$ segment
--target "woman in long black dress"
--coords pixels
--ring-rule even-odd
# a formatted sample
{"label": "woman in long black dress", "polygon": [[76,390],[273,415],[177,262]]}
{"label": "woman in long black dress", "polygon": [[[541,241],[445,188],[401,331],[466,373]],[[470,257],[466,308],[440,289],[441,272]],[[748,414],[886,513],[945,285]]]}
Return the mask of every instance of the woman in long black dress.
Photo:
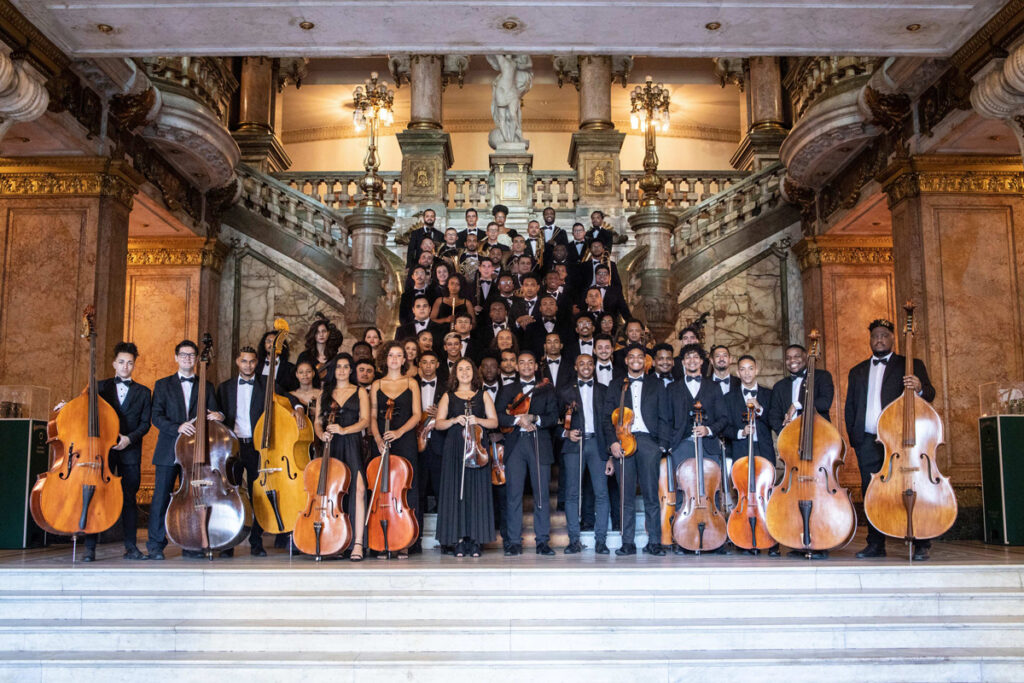
{"label": "woman in long black dress", "polygon": [[475,325],[475,309],[471,302],[465,297],[464,293],[467,288],[464,278],[457,273],[448,277],[444,290],[434,302],[431,315],[431,320],[448,328],[452,327],[454,323],[454,315],[461,313],[465,313],[469,315],[473,324]]}
{"label": "woman in long black dress", "polygon": [[[480,557],[483,545],[495,539],[494,509],[491,486],[491,467],[463,468],[464,443],[464,427],[477,424],[489,430],[497,429],[498,425],[496,410],[488,392],[482,390],[482,380],[471,360],[464,358],[455,363],[448,390],[439,402],[435,429],[447,431],[444,444],[440,490],[439,494],[436,537],[441,546],[455,546],[455,557],[471,556]],[[470,416],[466,415],[467,403],[470,407]]]}
{"label": "woman in long black dress", "polygon": [[354,531],[353,545],[350,557],[352,561],[362,561],[364,553],[364,521],[366,510],[366,486],[361,434],[370,422],[370,402],[366,391],[351,382],[352,360],[348,353],[337,354],[327,367],[327,375],[317,407],[315,426],[316,436],[323,441],[330,455],[346,464],[350,471],[351,481],[345,505]]}
{"label": "woman in long black dress", "polygon": [[[401,343],[390,341],[381,345],[378,354],[378,364],[382,377],[374,382],[370,387],[371,414],[377,417],[371,421],[371,430],[378,449],[382,455],[386,443],[391,444],[391,455],[406,458],[412,467],[414,479],[407,494],[408,506],[414,510],[422,530],[422,512],[418,499],[417,486],[418,454],[415,430],[421,418],[421,400],[418,382],[407,376],[406,356]],[[399,559],[407,558],[409,553],[421,552],[421,544],[418,538],[408,550],[401,550],[396,554]],[[384,429],[388,399],[394,400],[394,408],[388,431]],[[370,482],[371,494],[375,482]]]}

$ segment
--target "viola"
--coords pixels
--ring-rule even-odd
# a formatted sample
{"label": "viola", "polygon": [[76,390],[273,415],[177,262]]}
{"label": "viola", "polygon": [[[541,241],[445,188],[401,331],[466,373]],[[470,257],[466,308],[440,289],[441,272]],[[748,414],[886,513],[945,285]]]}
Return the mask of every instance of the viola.
{"label": "viola", "polygon": [[615,429],[617,442],[621,445],[622,457],[631,457],[636,451],[637,446],[636,440],[632,433],[632,426],[634,419],[634,411],[625,405],[625,397],[630,387],[630,380],[628,376],[623,380],[619,406],[612,412],[611,419]]}
{"label": "viola", "polygon": [[[367,544],[374,551],[387,553],[398,552],[411,546],[419,536],[419,527],[413,509],[408,506],[407,495],[412,483],[413,471],[408,459],[391,455],[391,443],[387,442],[382,453],[367,464],[367,478],[375,481],[370,500],[365,524],[368,529]],[[395,403],[394,399],[388,398],[383,432],[390,431]]]}
{"label": "viola", "polygon": [[198,385],[194,436],[179,434],[175,444],[175,460],[182,473],[180,486],[172,495],[165,517],[166,532],[171,541],[187,550],[206,553],[212,560],[212,551],[230,548],[242,541],[246,534],[246,518],[249,512],[247,503],[239,486],[230,482],[227,477],[237,459],[239,446],[236,436],[222,423],[207,419],[206,385],[207,369],[211,359],[213,342],[208,332],[203,338],[199,362]]}
{"label": "viola", "polygon": [[275,393],[277,363],[290,327],[284,319],[277,319],[274,324],[275,330],[274,342],[269,355],[270,365],[264,400],[264,410],[253,431],[254,444],[259,444],[258,450],[260,459],[259,476],[253,486],[253,506],[255,516],[264,530],[273,533],[287,533],[293,530],[294,522],[306,507],[306,491],[300,476],[309,463],[309,447],[314,437],[312,427],[308,422],[300,429],[294,417],[290,402],[286,397]]}
{"label": "viola", "polygon": [[89,339],[90,353],[89,383],[79,396],[68,402],[47,425],[51,447],[51,465],[47,472],[40,474],[30,494],[30,511],[36,523],[48,533],[74,536],[101,533],[116,523],[122,511],[123,499],[119,476],[114,475],[108,468],[109,450],[118,443],[120,424],[116,410],[98,395],[96,376],[96,352],[95,307],[91,305],[84,310],[82,338]]}
{"label": "viola", "polygon": [[[321,561],[323,557],[340,554],[350,545],[353,535],[352,525],[348,515],[341,503],[342,499],[348,492],[351,482],[351,472],[345,463],[330,456],[328,446],[321,457],[311,461],[303,471],[303,483],[307,496],[306,508],[298,515],[294,525],[293,540],[296,547],[305,554],[313,555],[316,561]],[[327,424],[334,424],[338,411],[336,406],[329,413]]]}
{"label": "viola", "polygon": [[[698,554],[715,550],[724,545],[727,539],[726,519],[718,506],[715,495],[721,476],[721,469],[717,463],[704,457],[702,437],[694,435],[695,447],[695,457],[680,463],[676,470],[677,486],[681,493],[681,498],[673,525],[673,539],[677,545]],[[699,401],[694,404],[693,428],[703,426],[704,420],[702,405]]]}
{"label": "viola", "polygon": [[783,479],[774,490],[766,508],[766,525],[771,536],[781,544],[806,552],[825,551],[846,545],[852,539],[856,529],[856,517],[849,491],[838,483],[837,472],[845,459],[846,446],[837,429],[814,409],[813,403],[816,361],[818,357],[820,336],[816,329],[810,332],[810,349],[802,405],[809,407],[786,425],[778,437],[777,448],[784,467]]}
{"label": "viola", "polygon": [[771,547],[774,543],[765,522],[767,502],[771,494],[775,477],[775,469],[771,462],[760,456],[754,455],[753,449],[756,426],[756,411],[754,402],[748,402],[746,410],[746,421],[751,433],[747,437],[748,451],[746,457],[735,461],[732,470],[732,477],[735,488],[739,494],[737,504],[728,519],[728,536],[734,545],[741,548],[755,551]]}
{"label": "viola", "polygon": [[[483,446],[484,428],[478,424],[466,424],[463,428],[463,441],[464,445],[462,461],[462,468],[460,486],[460,500],[463,500],[465,473],[466,468],[477,469],[487,466],[489,459],[488,449]],[[471,400],[466,402],[465,415],[466,419],[472,417]]]}
{"label": "viola", "polygon": [[[958,508],[956,497],[947,477],[942,476],[935,460],[937,446],[943,442],[943,428],[941,418],[932,405],[916,394],[911,387],[905,386],[902,395],[884,408],[879,418],[877,437],[884,447],[884,458],[880,470],[872,476],[864,497],[865,514],[872,525],[886,535],[904,539],[912,546],[914,539],[930,539],[945,533],[956,520]],[[913,374],[914,304],[908,301],[905,307],[905,365],[907,375]]]}

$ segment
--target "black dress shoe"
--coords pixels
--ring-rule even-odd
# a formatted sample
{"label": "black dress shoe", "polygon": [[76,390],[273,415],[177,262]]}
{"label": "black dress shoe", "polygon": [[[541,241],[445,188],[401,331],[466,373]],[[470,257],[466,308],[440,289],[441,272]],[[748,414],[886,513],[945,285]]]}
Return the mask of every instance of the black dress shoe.
{"label": "black dress shoe", "polygon": [[578,541],[572,541],[563,551],[563,553],[568,555],[572,554],[576,554],[582,552],[582,544]]}
{"label": "black dress shoe", "polygon": [[862,550],[855,555],[859,559],[865,559],[886,557],[886,551],[884,546],[869,544]]}
{"label": "black dress shoe", "polygon": [[205,558],[206,554],[201,551],[182,550],[182,558],[190,558],[194,559]]}
{"label": "black dress shoe", "polygon": [[409,555],[419,554],[423,553],[422,545],[422,541],[416,541],[407,551]]}
{"label": "black dress shoe", "polygon": [[682,547],[674,543],[672,547],[672,552],[676,555],[684,555],[688,554],[688,551]]}
{"label": "black dress shoe", "polygon": [[778,544],[776,544],[769,549],[768,553],[770,557],[780,557],[781,553],[780,552],[780,548]]}
{"label": "black dress shoe", "polygon": [[536,554],[541,555],[549,556],[553,556],[557,553],[550,547],[548,543],[544,542],[541,542],[536,544]]}
{"label": "black dress shoe", "polygon": [[915,546],[912,557],[912,561],[927,561],[930,557],[929,548],[925,547]]}
{"label": "black dress shoe", "polygon": [[595,527],[593,523],[585,523],[581,524],[581,531],[594,531]]}
{"label": "black dress shoe", "polygon": [[623,556],[636,555],[637,550],[635,544],[629,543],[631,544],[624,544],[618,549],[614,552],[618,556]]}
{"label": "black dress shoe", "polygon": [[95,549],[87,549],[84,553],[81,559],[82,562],[95,562]]}
{"label": "black dress shoe", "polygon": [[219,558],[230,558],[234,557],[234,548],[229,548],[219,552]]}
{"label": "black dress shoe", "polygon": [[666,552],[659,544],[649,543],[643,549],[644,554],[650,554],[656,556],[665,556]]}
{"label": "black dress shoe", "polygon": [[251,546],[250,551],[250,555],[257,557],[267,557],[267,552],[261,544],[256,546]]}
{"label": "black dress shoe", "polygon": [[792,550],[787,553],[787,557],[802,559],[826,559],[830,556],[828,551],[810,551]]}
{"label": "black dress shoe", "polygon": [[123,559],[132,560],[143,560],[147,558],[138,548],[133,546],[134,547],[126,548],[125,552],[123,555]]}
{"label": "black dress shoe", "polygon": [[518,556],[522,554],[522,546],[517,544],[513,544],[506,549],[504,553],[505,556]]}
{"label": "black dress shoe", "polygon": [[146,557],[147,560],[154,561],[161,561],[165,560],[164,552],[160,551],[151,551]]}
{"label": "black dress shoe", "polygon": [[610,554],[610,551],[608,547],[605,542],[600,541],[596,543],[595,550],[595,554],[606,555]]}

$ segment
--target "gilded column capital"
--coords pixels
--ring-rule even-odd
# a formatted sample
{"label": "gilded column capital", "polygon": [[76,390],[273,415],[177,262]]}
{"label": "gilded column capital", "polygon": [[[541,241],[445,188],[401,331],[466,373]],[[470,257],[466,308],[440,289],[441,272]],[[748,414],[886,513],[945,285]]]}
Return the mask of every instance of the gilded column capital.
{"label": "gilded column capital", "polygon": [[13,197],[57,196],[112,197],[128,208],[132,207],[133,198],[143,180],[143,176],[125,162],[101,157],[47,157],[43,158],[0,158],[0,196]]}
{"label": "gilded column capital", "polygon": [[218,240],[199,237],[185,237],[183,238],[133,238],[128,240],[128,266],[188,266],[209,267],[218,273],[222,271],[225,259],[229,251],[228,246]]}
{"label": "gilded column capital", "polygon": [[802,238],[793,248],[802,272],[812,268],[828,265],[869,265],[892,264],[892,240],[889,236],[826,235]]}
{"label": "gilded column capital", "polygon": [[877,179],[888,198],[889,208],[893,207],[903,200],[925,194],[1024,194],[1024,170],[1019,156],[971,156],[949,155],[923,155],[898,160],[879,175]]}

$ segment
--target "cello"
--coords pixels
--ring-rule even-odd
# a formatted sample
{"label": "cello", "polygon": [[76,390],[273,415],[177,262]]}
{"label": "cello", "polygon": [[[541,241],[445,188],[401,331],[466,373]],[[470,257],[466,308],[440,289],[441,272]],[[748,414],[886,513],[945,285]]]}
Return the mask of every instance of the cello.
{"label": "cello", "polygon": [[775,467],[765,458],[754,455],[753,445],[756,426],[756,414],[755,403],[749,402],[746,408],[746,421],[751,433],[747,436],[748,448],[747,455],[734,463],[732,470],[732,477],[735,488],[739,492],[737,504],[728,519],[728,537],[736,547],[756,551],[770,548],[774,543],[765,522],[766,506],[771,493],[775,477]]}
{"label": "cello", "polygon": [[[698,554],[716,550],[726,543],[727,537],[726,520],[719,508],[715,497],[721,475],[721,469],[717,463],[704,457],[702,437],[694,435],[695,456],[679,464],[676,469],[676,477],[682,497],[673,525],[673,539],[677,545]],[[704,420],[702,405],[698,400],[693,407],[693,428],[703,426]]]}
{"label": "cello", "polygon": [[[865,514],[872,525],[886,535],[904,539],[913,548],[913,540],[934,538],[946,532],[956,520],[958,507],[956,497],[947,477],[941,474],[935,461],[936,448],[943,440],[942,420],[932,405],[916,394],[911,387],[905,386],[902,395],[885,407],[879,417],[877,437],[884,447],[884,458],[879,472],[873,473],[864,498]],[[913,374],[914,303],[907,301],[905,329],[905,374]]]}
{"label": "cello", "polygon": [[52,463],[48,471],[39,475],[30,495],[30,511],[35,522],[48,533],[73,536],[77,542],[77,535],[102,533],[115,524],[120,517],[123,501],[119,477],[109,471],[109,451],[118,441],[120,425],[116,410],[98,395],[96,376],[96,352],[95,307],[91,305],[84,310],[82,338],[90,340],[89,383],[79,396],[65,404],[48,424],[48,435],[52,450]]}
{"label": "cello", "polygon": [[264,409],[253,431],[253,443],[258,445],[260,461],[257,479],[253,487],[253,505],[255,517],[264,530],[271,533],[287,533],[293,530],[294,522],[306,507],[306,493],[301,474],[309,463],[309,446],[313,439],[313,431],[308,422],[300,429],[296,421],[288,398],[277,394],[275,381],[278,357],[290,328],[284,319],[276,319],[274,325],[276,333],[269,357],[270,365],[264,395]]}
{"label": "cello", "polygon": [[836,428],[814,409],[815,364],[819,354],[819,333],[812,329],[803,404],[806,408],[779,433],[777,448],[784,467],[782,481],[775,489],[766,507],[766,522],[769,533],[779,543],[804,552],[810,557],[813,552],[826,551],[846,545],[852,539],[856,529],[856,516],[849,491],[838,483],[837,470],[844,462],[846,445]]}
{"label": "cello", "polygon": [[[353,530],[349,516],[341,504],[341,500],[348,492],[351,481],[351,472],[345,463],[330,457],[329,447],[324,449],[321,457],[311,461],[303,471],[303,483],[307,496],[306,508],[298,515],[294,525],[293,542],[302,553],[313,555],[316,561],[321,561],[324,556],[336,555],[347,549],[352,540]],[[327,424],[335,423],[337,415],[337,408],[329,413]]]}
{"label": "cello", "polygon": [[237,458],[239,448],[237,438],[223,423],[207,420],[206,386],[207,368],[211,359],[213,341],[208,332],[203,338],[199,362],[198,386],[194,435],[179,434],[175,444],[175,461],[182,473],[180,486],[172,495],[165,516],[166,534],[171,541],[186,550],[204,552],[211,560],[213,551],[226,549],[238,544],[245,536],[247,506],[239,487],[229,482],[227,476]]}
{"label": "cello", "polygon": [[[387,442],[382,453],[367,464],[366,477],[375,480],[364,525],[368,527],[367,544],[371,550],[388,554],[404,550],[412,545],[419,536],[419,526],[413,510],[408,505],[407,494],[412,484],[413,472],[411,464],[404,457],[391,455],[391,443]],[[395,402],[390,396],[387,400],[384,432],[390,431]]]}

